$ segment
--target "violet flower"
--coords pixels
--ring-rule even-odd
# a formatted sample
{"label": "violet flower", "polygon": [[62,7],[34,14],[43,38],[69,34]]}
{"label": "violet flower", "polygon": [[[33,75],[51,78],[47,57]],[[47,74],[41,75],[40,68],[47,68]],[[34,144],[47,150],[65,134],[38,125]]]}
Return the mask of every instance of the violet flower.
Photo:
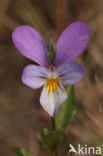
{"label": "violet flower", "polygon": [[67,94],[63,86],[64,85],[72,85],[83,79],[84,75],[84,71],[80,64],[70,60],[75,58],[85,50],[87,42],[89,39],[89,30],[86,24],[82,22],[76,22],[74,23],[73,23],[65,29],[59,38],[57,42],[56,51],[56,55],[53,62],[50,61],[48,56],[46,47],[43,39],[39,33],[36,30],[29,26],[24,25],[22,26],[17,27],[12,34],[12,38],[15,46],[24,56],[34,61],[40,65],[41,66],[33,65],[29,65],[25,67],[22,76],[22,82],[28,86],[34,89],[40,88],[40,87],[44,86],[40,97],[40,102],[45,111],[49,113],[49,115],[53,116],[55,115],[57,110],[62,103],[66,100],[67,96]]}

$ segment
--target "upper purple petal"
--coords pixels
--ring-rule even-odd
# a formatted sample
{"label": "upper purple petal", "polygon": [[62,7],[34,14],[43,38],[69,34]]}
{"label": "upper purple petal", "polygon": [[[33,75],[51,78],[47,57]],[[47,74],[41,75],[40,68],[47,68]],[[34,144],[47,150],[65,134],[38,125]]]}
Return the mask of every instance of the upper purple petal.
{"label": "upper purple petal", "polygon": [[67,64],[61,65],[57,68],[56,68],[54,72],[56,72],[59,77],[60,77],[61,83],[63,83],[65,85],[70,85],[74,84],[83,79],[85,74],[84,70],[80,64],[73,61],[72,61]]}
{"label": "upper purple petal", "polygon": [[39,88],[45,84],[45,80],[46,76],[50,73],[50,70],[40,66],[33,65],[29,65],[25,67],[23,71],[22,78],[22,82],[28,86],[34,89]]}
{"label": "upper purple petal", "polygon": [[17,27],[12,34],[12,39],[16,48],[25,56],[30,59],[34,61],[42,66],[45,66],[49,64],[49,59],[47,55],[46,47],[43,39],[41,36],[36,30],[29,26],[23,25],[18,27]]}
{"label": "upper purple petal", "polygon": [[59,38],[57,42],[56,52],[56,56],[54,62],[55,64],[60,65],[66,63],[67,63],[76,57],[84,51],[86,47],[86,45],[89,39],[89,30],[87,26],[84,22],[77,22],[73,23],[65,29]]}

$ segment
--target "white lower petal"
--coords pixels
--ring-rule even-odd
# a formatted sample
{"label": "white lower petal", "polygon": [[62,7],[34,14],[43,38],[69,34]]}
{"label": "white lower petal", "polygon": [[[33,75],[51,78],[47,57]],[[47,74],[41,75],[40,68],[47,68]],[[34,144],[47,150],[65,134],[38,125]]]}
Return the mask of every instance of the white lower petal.
{"label": "white lower petal", "polygon": [[41,104],[45,111],[48,112],[49,115],[54,116],[57,110],[61,104],[65,101],[67,97],[67,93],[66,92],[61,84],[60,83],[58,88],[57,91],[50,93],[52,94],[49,93],[47,88],[46,85],[44,86],[41,94],[40,101]]}

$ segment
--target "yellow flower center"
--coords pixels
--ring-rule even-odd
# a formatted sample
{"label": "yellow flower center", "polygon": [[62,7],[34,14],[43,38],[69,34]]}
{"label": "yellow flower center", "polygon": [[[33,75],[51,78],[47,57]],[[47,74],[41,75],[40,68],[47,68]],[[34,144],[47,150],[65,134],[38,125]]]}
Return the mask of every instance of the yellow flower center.
{"label": "yellow flower center", "polygon": [[46,85],[49,92],[50,93],[57,91],[59,84],[59,77],[50,77],[46,78]]}

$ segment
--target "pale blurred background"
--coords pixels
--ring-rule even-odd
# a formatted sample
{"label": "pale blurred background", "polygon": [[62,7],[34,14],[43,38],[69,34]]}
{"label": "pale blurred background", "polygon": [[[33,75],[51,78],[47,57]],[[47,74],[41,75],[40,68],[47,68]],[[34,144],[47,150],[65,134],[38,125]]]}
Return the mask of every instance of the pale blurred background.
{"label": "pale blurred background", "polygon": [[[39,103],[39,97],[41,89],[37,90],[33,90],[26,86],[21,83],[21,74],[24,67],[31,62],[31,61],[21,55],[14,47],[11,38],[11,34],[14,29],[18,26],[27,24],[32,26],[40,32],[48,47],[48,41],[49,33],[52,33],[54,38],[54,47],[56,46],[56,42],[58,37],[64,28],[71,23],[79,20],[86,22],[90,30],[90,40],[87,46],[86,50],[76,61],[80,62],[84,66],[86,73],[85,79],[76,85],[76,106],[77,110],[75,115],[72,121],[68,127],[67,133],[65,134],[64,139],[62,146],[62,149],[65,149],[70,143],[74,145],[80,144],[83,145],[87,144],[89,146],[99,146],[103,147],[103,0],[0,0],[0,156],[17,156],[8,149],[12,146],[17,146],[22,147],[28,150],[34,156],[46,156],[45,152],[38,141],[36,136],[38,129],[45,127],[50,127],[50,118],[46,116],[41,107]],[[30,106],[29,110],[26,109]],[[34,110],[30,110],[31,107]],[[39,113],[42,111],[42,114]],[[44,119],[41,116],[43,115]]]}

